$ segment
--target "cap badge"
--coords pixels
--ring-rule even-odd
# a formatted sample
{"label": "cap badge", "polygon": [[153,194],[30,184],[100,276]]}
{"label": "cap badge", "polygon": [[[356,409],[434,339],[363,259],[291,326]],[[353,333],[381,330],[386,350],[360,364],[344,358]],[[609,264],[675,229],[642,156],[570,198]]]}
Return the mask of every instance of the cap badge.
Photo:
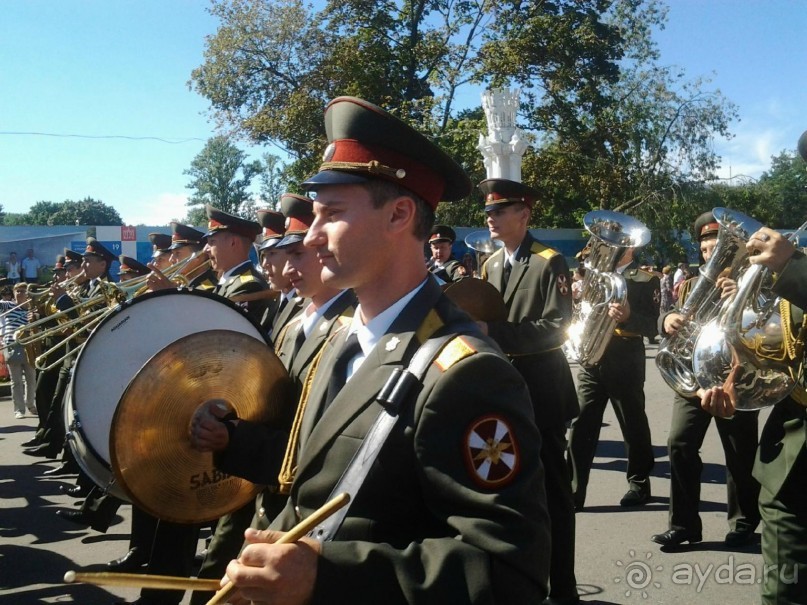
{"label": "cap badge", "polygon": [[323,154],[323,162],[330,162],[333,158],[335,154],[336,149],[336,145],[334,143],[330,143],[326,148]]}

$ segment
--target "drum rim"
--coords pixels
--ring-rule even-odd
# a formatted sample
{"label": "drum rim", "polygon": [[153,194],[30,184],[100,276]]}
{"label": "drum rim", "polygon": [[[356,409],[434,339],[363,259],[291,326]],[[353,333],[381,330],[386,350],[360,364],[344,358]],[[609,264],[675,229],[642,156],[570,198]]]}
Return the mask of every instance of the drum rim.
{"label": "drum rim", "polygon": [[[271,348],[271,344],[265,331],[261,328],[260,323],[251,317],[244,309],[225,297],[208,291],[183,289],[166,289],[153,292],[149,292],[132,298],[114,307],[93,329],[85,342],[85,347],[96,332],[128,308],[139,302],[161,297],[178,295],[204,298],[223,303],[238,312],[253,325],[265,344]],[[71,371],[71,377],[69,385],[70,397],[70,404],[73,410],[74,417],[81,423],[81,418],[76,404],[75,389],[75,377],[84,352],[83,346],[73,364]],[[109,468],[110,472],[114,474],[111,461],[107,462],[99,453],[90,440],[84,436],[83,440],[85,448],[104,466]],[[116,409],[120,401],[115,404]]]}

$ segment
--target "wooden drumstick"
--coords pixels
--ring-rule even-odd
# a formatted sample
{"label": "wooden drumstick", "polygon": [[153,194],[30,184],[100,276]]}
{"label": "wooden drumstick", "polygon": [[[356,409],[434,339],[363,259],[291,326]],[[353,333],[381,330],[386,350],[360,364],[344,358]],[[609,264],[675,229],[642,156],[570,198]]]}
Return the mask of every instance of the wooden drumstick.
{"label": "wooden drumstick", "polygon": [[[315,511],[308,517],[299,523],[286,533],[278,540],[273,544],[284,544],[296,542],[323,521],[347,504],[350,500],[349,494],[345,493],[341,493]],[[219,605],[226,602],[236,589],[232,583],[228,582],[208,601],[206,605]]]}
{"label": "wooden drumstick", "polygon": [[220,581],[213,579],[202,579],[129,573],[100,572],[96,573],[69,571],[64,574],[64,583],[70,583],[79,582],[97,585],[102,585],[143,588],[205,591],[216,590],[220,587]]}

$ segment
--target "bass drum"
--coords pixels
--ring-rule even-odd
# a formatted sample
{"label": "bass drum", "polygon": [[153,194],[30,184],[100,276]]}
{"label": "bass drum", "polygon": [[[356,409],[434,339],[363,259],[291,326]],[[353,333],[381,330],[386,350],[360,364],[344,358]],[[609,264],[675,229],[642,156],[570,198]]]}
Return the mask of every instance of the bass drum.
{"label": "bass drum", "polygon": [[76,360],[65,409],[66,425],[70,433],[69,444],[80,467],[95,483],[121,499],[129,500],[124,490],[115,484],[110,455],[110,432],[116,409],[129,384],[148,361],[167,346],[189,335],[212,330],[225,330],[242,333],[268,345],[260,327],[233,303],[219,296],[199,291],[164,290],[136,297],[111,311],[92,332]]}

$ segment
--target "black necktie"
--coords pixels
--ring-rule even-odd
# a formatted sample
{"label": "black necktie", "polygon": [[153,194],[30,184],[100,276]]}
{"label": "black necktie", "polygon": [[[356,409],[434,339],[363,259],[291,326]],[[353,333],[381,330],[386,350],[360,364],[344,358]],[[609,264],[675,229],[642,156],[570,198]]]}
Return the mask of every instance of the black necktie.
{"label": "black necktie", "polygon": [[511,261],[507,259],[504,264],[503,276],[502,285],[502,291],[506,288],[509,280],[512,268]]}
{"label": "black necktie", "polygon": [[358,338],[357,333],[353,332],[347,339],[338,355],[337,355],[329,382],[324,405],[322,408],[321,413],[325,411],[339,392],[344,386],[347,380],[348,363],[356,357],[361,351],[361,347]]}
{"label": "black necktie", "polygon": [[300,324],[295,336],[294,346],[293,348],[292,359],[294,359],[302,346],[306,339],[305,331],[302,324]]}

